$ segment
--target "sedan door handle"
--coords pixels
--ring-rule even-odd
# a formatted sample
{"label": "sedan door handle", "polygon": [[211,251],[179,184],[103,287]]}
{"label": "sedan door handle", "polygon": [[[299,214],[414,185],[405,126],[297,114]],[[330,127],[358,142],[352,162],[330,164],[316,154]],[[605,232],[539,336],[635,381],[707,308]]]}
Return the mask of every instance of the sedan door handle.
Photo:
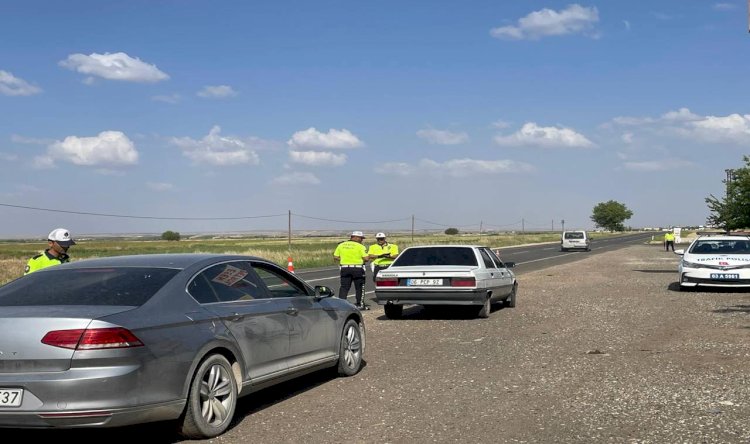
{"label": "sedan door handle", "polygon": [[291,307],[287,309],[286,312],[289,315],[296,316],[299,312],[300,311],[295,308]]}
{"label": "sedan door handle", "polygon": [[494,273],[490,273],[490,276],[493,277],[494,277]]}
{"label": "sedan door handle", "polygon": [[240,313],[234,312],[230,317],[230,321],[239,321],[243,319],[244,319],[245,315]]}

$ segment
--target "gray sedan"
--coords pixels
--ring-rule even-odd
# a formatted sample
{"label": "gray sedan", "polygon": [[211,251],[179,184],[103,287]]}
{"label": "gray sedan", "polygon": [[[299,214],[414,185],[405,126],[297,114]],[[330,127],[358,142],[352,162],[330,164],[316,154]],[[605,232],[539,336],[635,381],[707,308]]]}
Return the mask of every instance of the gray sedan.
{"label": "gray sedan", "polygon": [[224,433],[232,420],[239,397],[299,375],[330,367],[343,376],[352,376],[360,370],[365,346],[365,328],[360,312],[347,301],[331,297],[334,293],[326,287],[313,287],[269,261],[253,257],[221,255],[162,255],[116,257],[87,260],[43,269],[0,287],[0,427],[38,428],[53,427],[109,427],[164,420],[179,420],[181,435],[190,438],[209,438]]}
{"label": "gray sedan", "polygon": [[376,278],[375,298],[378,304],[384,305],[385,315],[390,318],[401,318],[404,304],[434,305],[473,305],[478,307],[478,316],[484,318],[488,317],[493,303],[502,301],[509,307],[515,307],[518,284],[515,275],[511,269],[515,263],[509,262],[504,263],[490,248],[479,246],[449,245],[412,246],[403,251],[389,268],[380,271]]}

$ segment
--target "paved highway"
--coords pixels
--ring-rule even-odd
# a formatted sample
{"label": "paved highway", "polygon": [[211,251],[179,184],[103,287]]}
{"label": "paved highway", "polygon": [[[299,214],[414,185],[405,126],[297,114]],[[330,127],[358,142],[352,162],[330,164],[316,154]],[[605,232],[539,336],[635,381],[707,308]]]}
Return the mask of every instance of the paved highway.
{"label": "paved highway", "polygon": [[[514,272],[519,276],[526,272],[537,270],[578,260],[593,254],[610,251],[651,240],[652,234],[646,233],[638,233],[614,237],[591,240],[591,252],[581,252],[575,251],[561,252],[559,242],[500,248],[500,258],[504,261],[517,263]],[[296,274],[312,285],[324,285],[330,287],[338,294],[340,284],[338,267],[333,266],[324,268],[298,270]],[[368,267],[365,291],[365,298],[371,306],[377,305],[372,300],[375,287]],[[354,301],[354,291],[353,285],[348,300]]]}

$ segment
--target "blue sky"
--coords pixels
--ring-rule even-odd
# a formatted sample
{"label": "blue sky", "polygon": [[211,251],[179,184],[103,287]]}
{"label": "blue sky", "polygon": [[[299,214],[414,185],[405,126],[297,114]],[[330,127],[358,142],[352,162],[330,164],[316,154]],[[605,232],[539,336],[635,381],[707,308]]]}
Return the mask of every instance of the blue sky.
{"label": "blue sky", "polygon": [[[359,224],[294,217],[294,229],[408,230],[415,214],[418,228],[442,228],[441,224],[474,228],[535,229],[567,227],[592,228],[591,211],[595,204],[613,199],[626,204],[635,214],[626,224],[638,227],[703,224],[708,214],[704,197],[723,194],[724,169],[740,167],[750,139],[750,112],[747,108],[748,42],[747,5],[742,1],[524,2],[426,0],[413,2],[276,1],[272,2],[142,1],[5,2],[0,19],[0,200],[0,236],[42,236],[58,225],[77,233],[160,232],[169,229],[185,232],[286,229],[287,216],[234,220],[225,218],[295,214]],[[14,206],[184,220],[103,217],[25,210]]]}

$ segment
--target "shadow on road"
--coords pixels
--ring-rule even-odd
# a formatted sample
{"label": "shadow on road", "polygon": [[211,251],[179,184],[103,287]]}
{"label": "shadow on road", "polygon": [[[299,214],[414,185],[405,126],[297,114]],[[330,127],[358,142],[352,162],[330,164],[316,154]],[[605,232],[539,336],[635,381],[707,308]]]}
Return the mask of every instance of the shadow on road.
{"label": "shadow on road", "polygon": [[736,305],[719,309],[711,310],[715,313],[746,313],[750,314],[750,305],[746,304],[742,304],[740,305]]}
{"label": "shadow on road", "polygon": [[707,293],[711,294],[732,293],[746,293],[750,292],[750,288],[744,287],[733,288],[731,287],[688,287],[680,289],[679,282],[673,282],[668,285],[667,290],[676,292],[697,293]]}
{"label": "shadow on road", "polygon": [[652,270],[638,269],[633,270],[633,271],[645,273],[658,274],[665,274],[676,273],[678,272],[674,269],[666,270]]}
{"label": "shadow on road", "polygon": [[[427,306],[413,305],[404,308],[401,319],[389,319],[384,314],[376,318],[382,321],[424,320],[476,320],[479,306]],[[504,309],[504,305],[501,303],[492,304],[492,309],[491,313],[495,313]]]}

